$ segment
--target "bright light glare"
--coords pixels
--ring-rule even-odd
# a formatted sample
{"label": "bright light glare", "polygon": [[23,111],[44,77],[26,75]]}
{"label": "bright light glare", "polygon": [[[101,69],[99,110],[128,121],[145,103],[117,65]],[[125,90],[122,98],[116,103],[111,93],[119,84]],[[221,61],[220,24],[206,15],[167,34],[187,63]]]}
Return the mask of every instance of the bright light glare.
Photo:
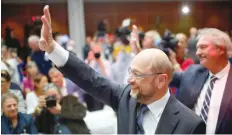
{"label": "bright light glare", "polygon": [[183,6],[182,9],[182,11],[184,14],[188,14],[189,12],[190,11],[188,6]]}

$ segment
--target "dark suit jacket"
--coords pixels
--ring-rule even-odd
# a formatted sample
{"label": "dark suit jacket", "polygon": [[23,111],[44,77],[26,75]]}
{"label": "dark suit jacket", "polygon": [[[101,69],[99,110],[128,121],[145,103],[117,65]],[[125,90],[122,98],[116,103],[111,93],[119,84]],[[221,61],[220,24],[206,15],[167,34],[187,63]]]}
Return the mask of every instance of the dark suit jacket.
{"label": "dark suit jacket", "polygon": [[[174,73],[173,80],[171,83],[171,86],[174,86],[178,88],[179,90],[178,89],[177,99],[191,109],[193,109],[195,103],[196,103],[204,84],[208,77],[209,73],[209,71],[201,65],[191,65],[188,70],[182,73]],[[226,84],[224,93],[220,109],[219,116],[216,128],[216,133],[224,134],[228,133],[232,134],[232,65],[230,65],[230,69]]]}
{"label": "dark suit jacket", "polygon": [[[61,72],[69,78],[84,90],[90,94],[104,103],[112,107],[116,111],[118,119],[118,133],[121,134],[136,134],[136,107],[138,103],[135,99],[130,96],[130,85],[124,86],[114,83],[114,82],[104,78],[75,56],[69,53],[69,58],[67,62],[64,66],[60,68]],[[205,133],[205,126],[202,120],[195,114],[189,109],[183,105],[178,101],[177,101],[175,97],[171,96],[164,110],[160,120],[157,127],[156,132],[158,134],[180,134],[201,133]]]}

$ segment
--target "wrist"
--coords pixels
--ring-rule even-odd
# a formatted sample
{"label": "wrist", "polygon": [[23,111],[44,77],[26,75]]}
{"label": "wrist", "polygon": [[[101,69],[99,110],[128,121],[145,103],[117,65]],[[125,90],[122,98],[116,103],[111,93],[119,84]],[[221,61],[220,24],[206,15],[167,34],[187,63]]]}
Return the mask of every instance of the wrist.
{"label": "wrist", "polygon": [[48,45],[49,47],[47,51],[48,54],[52,53],[54,51],[55,47],[58,43],[54,40],[51,42],[51,45]]}

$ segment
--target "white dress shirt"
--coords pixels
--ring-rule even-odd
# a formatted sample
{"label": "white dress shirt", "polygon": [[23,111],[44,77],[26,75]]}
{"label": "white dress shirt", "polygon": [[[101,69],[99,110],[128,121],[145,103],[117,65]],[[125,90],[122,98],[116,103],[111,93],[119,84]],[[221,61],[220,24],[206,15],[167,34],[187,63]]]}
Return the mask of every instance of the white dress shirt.
{"label": "white dress shirt", "polygon": [[144,119],[142,125],[145,132],[145,134],[154,134],[156,130],[158,124],[164,109],[169,99],[170,95],[169,90],[167,90],[167,93],[160,99],[146,106],[150,109],[145,113]]}
{"label": "white dress shirt", "polygon": [[[215,132],[219,114],[221,103],[225,88],[226,82],[228,77],[229,69],[230,71],[230,66],[229,61],[227,65],[227,66],[222,70],[213,76],[216,76],[218,79],[215,81],[214,86],[212,92],[209,109],[208,114],[208,116],[206,126],[206,133],[209,134],[214,134]],[[210,82],[210,77],[213,75],[210,71],[209,76],[204,85],[199,96],[194,108],[194,110],[196,113],[196,114],[200,116],[202,107],[203,107],[203,101],[204,103],[206,93]]]}
{"label": "white dress shirt", "polygon": [[61,89],[61,93],[63,97],[68,95],[67,87],[66,86],[66,82],[64,78],[63,79],[63,85]]}

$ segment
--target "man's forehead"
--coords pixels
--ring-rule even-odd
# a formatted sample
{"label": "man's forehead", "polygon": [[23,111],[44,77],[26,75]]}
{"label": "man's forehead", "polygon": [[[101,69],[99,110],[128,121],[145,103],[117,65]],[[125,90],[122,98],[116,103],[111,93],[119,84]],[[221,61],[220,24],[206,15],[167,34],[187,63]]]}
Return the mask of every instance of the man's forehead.
{"label": "man's forehead", "polygon": [[17,102],[14,98],[10,98],[8,99],[3,103],[6,105],[17,104]]}
{"label": "man's forehead", "polygon": [[208,36],[203,36],[201,37],[200,37],[197,43],[197,46],[202,45],[209,45],[213,42],[210,41],[212,41],[212,37]]}

